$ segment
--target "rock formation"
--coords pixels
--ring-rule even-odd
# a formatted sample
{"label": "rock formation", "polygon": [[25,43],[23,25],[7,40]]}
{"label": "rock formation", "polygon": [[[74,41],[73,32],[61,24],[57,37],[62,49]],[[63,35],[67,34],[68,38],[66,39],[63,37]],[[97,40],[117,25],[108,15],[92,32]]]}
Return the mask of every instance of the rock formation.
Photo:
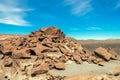
{"label": "rock formation", "polygon": [[[54,27],[46,27],[48,28],[43,28],[30,34],[24,37],[10,38],[5,40],[0,43],[0,62],[2,63],[1,68],[2,69],[1,74],[5,71],[5,75],[1,76],[4,77],[8,73],[7,67],[9,67],[13,76],[9,77],[9,76],[6,77],[12,80],[15,80],[16,75],[19,74],[26,76],[27,74],[28,78],[24,76],[21,80],[29,80],[29,77],[32,77],[37,75],[46,74],[48,73],[49,69],[53,69],[64,70],[65,68],[65,63],[69,60],[74,61],[78,64],[82,64],[82,62],[86,61],[89,63],[93,63],[101,65],[103,65],[102,61],[103,62],[105,60],[109,60],[112,58],[116,58],[117,54],[109,49],[108,51],[105,49],[101,48],[101,47],[95,50],[95,54],[91,53],[88,49],[82,47],[80,43],[76,42],[78,41],[70,38],[66,38],[64,33],[59,29]],[[56,77],[60,79],[62,77]],[[52,77],[54,76],[50,76],[50,78]],[[19,80],[21,79],[17,79]]]}

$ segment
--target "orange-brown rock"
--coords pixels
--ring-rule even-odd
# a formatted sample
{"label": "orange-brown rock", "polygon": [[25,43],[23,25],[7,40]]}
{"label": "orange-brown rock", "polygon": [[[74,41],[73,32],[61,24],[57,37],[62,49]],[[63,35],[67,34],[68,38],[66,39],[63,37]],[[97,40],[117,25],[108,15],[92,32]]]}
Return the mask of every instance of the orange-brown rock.
{"label": "orange-brown rock", "polygon": [[31,75],[35,75],[42,74],[48,72],[49,68],[48,64],[43,63],[43,64],[40,65],[31,69]]}
{"label": "orange-brown rock", "polygon": [[38,60],[34,62],[33,67],[37,67],[41,65],[42,64],[42,60]]}
{"label": "orange-brown rock", "polygon": [[31,49],[27,48],[23,48],[25,49],[15,50],[13,52],[12,57],[15,58],[30,58],[30,55],[29,50]]}
{"label": "orange-brown rock", "polygon": [[13,63],[13,62],[12,58],[8,57],[5,57],[3,61],[3,65],[6,67],[11,67]]}
{"label": "orange-brown rock", "polygon": [[62,46],[59,46],[60,51],[64,54],[67,55],[69,52],[70,51],[66,49]]}
{"label": "orange-brown rock", "polygon": [[107,51],[112,55],[112,59],[116,59],[118,55],[113,49],[109,48],[108,49]]}
{"label": "orange-brown rock", "polygon": [[104,62],[103,62],[96,63],[100,66],[104,66],[105,63]]}
{"label": "orange-brown rock", "polygon": [[108,61],[109,61],[112,56],[109,52],[106,52],[108,51],[104,48],[100,47],[95,50],[95,54],[99,57],[104,59]]}
{"label": "orange-brown rock", "polygon": [[59,70],[64,70],[65,68],[65,63],[61,62],[57,62],[59,63],[55,63],[55,68]]}
{"label": "orange-brown rock", "polygon": [[86,48],[85,47],[82,49],[85,54],[86,57],[89,57],[93,55],[91,52],[92,51],[90,51]]}
{"label": "orange-brown rock", "polygon": [[82,62],[80,55],[76,54],[74,54],[73,57],[74,61],[79,64],[83,63]]}

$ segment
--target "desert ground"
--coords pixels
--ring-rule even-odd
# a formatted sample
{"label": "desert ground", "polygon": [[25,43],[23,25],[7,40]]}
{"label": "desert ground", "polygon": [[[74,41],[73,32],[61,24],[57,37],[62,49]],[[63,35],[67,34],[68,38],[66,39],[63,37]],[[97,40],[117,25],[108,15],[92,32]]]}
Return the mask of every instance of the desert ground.
{"label": "desert ground", "polygon": [[0,40],[4,40],[10,38],[19,37],[26,36],[24,35],[20,35],[16,34],[18,35],[14,34],[0,34]]}
{"label": "desert ground", "polygon": [[[60,30],[55,28],[55,29],[50,27],[50,28],[40,30],[27,36],[25,35],[14,35],[4,34],[6,35],[1,34],[0,37],[0,51],[1,49],[0,56],[0,80],[120,80],[120,41],[119,39],[99,40],[79,40],[75,41],[70,39],[67,39],[65,43],[60,42],[56,42],[60,40],[59,39],[64,40],[65,36],[64,35]],[[98,47],[102,47],[106,50],[107,48],[111,48],[117,53],[117,57],[111,59],[107,54],[103,57],[95,55],[91,55],[91,53],[94,54],[94,52]],[[79,50],[79,49],[84,51],[86,52],[80,52],[84,54],[80,55],[78,56],[78,53],[73,53],[71,57],[71,54],[67,54],[66,52],[70,50],[67,49],[73,49],[71,48],[72,44],[74,47],[72,48],[77,48],[78,52]],[[55,38],[54,42],[51,43],[54,44],[54,45],[55,49],[51,48],[51,45],[46,42],[49,42],[50,44],[49,38],[51,39],[54,38],[54,35],[59,37],[57,39]],[[44,41],[43,42],[44,36],[40,37],[37,35],[41,34],[45,34],[44,33],[48,34],[45,36],[46,40]],[[6,52],[15,48],[19,50],[15,51],[17,52],[13,51],[13,54],[11,53]],[[66,45],[67,41],[69,45],[70,46],[60,47],[60,49],[57,47],[55,45],[59,45],[63,46]],[[39,48],[44,50],[37,54],[40,56],[36,56],[35,52],[36,54]],[[30,53],[33,55],[29,55],[23,52],[25,51],[27,50],[27,52],[30,48],[29,54]],[[40,58],[42,57],[40,54],[43,53],[46,54],[44,58]],[[96,59],[91,59],[89,58],[90,56],[94,58]],[[48,29],[55,30],[55,33],[53,30],[52,32]],[[60,51],[61,50],[61,52],[57,53],[55,52],[58,51]],[[29,46],[27,45],[31,45],[33,47],[32,48]],[[85,57],[84,56],[89,54],[89,56]],[[55,50],[57,50],[56,51],[52,51],[52,49]],[[2,54],[2,49],[4,49],[3,52]],[[24,39],[24,38],[21,37],[25,37],[25,42]],[[6,47],[6,43],[7,45],[9,47]],[[85,49],[84,48],[84,47],[88,49],[87,50]],[[106,59],[108,60],[104,60],[104,57]],[[50,36],[47,39],[46,37]],[[83,45],[81,46],[83,47],[80,46],[79,44]],[[61,55],[64,55],[62,58]],[[38,42],[38,40],[40,41],[42,42]],[[44,44],[43,46],[40,44]],[[27,47],[29,48],[26,49],[26,46]],[[35,51],[36,49],[37,47],[37,51]],[[34,49],[33,51],[30,49]],[[38,47],[34,46],[37,45]],[[43,49],[47,48],[46,50]],[[69,40],[70,42],[70,43],[68,42]],[[75,47],[78,46],[80,47]],[[81,56],[81,58],[79,57],[80,56]],[[59,30],[59,34],[58,32]],[[20,49],[20,53],[19,51]],[[48,65],[49,63],[49,67]],[[32,74],[32,78],[31,76]]]}
{"label": "desert ground", "polygon": [[[109,74],[116,66],[120,66],[120,61],[116,60],[114,61],[107,62],[104,64],[104,68],[102,65],[102,67],[95,64],[90,64],[86,63],[86,62],[81,65],[75,64],[74,62],[70,62],[72,63],[68,65],[67,66],[66,70],[62,71],[53,70],[51,71],[54,75],[69,76],[83,74],[99,74],[97,75],[104,74]],[[102,47],[106,48],[110,48],[114,49],[120,56],[120,39],[111,39],[107,40],[78,40],[78,42],[82,44],[83,47],[85,47],[94,53],[94,50],[99,47],[101,46]],[[117,79],[120,80],[120,76],[117,76]]]}
{"label": "desert ground", "polygon": [[120,39],[108,39],[106,40],[79,40],[79,41],[83,46],[87,48],[91,51],[92,51],[93,53],[96,48],[101,46],[102,47],[107,48],[111,48],[115,50],[119,55],[120,53]]}

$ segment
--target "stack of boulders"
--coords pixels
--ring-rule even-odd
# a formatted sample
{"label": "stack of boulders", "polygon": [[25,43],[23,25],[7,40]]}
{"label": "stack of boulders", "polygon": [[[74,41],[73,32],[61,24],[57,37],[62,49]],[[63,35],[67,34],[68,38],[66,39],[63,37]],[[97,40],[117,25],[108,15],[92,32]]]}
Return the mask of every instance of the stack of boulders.
{"label": "stack of boulders", "polygon": [[28,35],[24,37],[20,37],[8,39],[5,40],[0,43],[0,58],[3,63],[2,66],[3,72],[5,67],[12,67],[12,68],[14,72],[12,73],[20,72],[27,75],[34,76],[40,74],[46,73],[50,70],[48,69],[53,69],[64,70],[65,68],[65,63],[69,60],[74,61],[78,64],[82,64],[85,60],[86,61],[89,63],[95,63],[100,65],[104,65],[103,64],[104,61],[108,61],[112,59],[116,59],[117,55],[117,53],[116,53],[110,48],[107,50],[101,47],[100,47],[95,50],[95,54],[91,53],[87,48],[82,47],[80,43],[76,42],[78,41],[71,38],[66,38],[64,33],[59,29],[54,27],[46,27],[48,28],[43,28]]}

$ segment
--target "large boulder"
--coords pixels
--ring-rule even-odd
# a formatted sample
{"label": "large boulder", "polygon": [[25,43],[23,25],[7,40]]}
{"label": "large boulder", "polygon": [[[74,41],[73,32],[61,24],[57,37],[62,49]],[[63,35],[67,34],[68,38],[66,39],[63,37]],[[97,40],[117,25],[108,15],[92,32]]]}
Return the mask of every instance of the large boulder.
{"label": "large boulder", "polygon": [[108,52],[107,51],[105,48],[100,47],[95,50],[95,54],[99,57],[104,59],[108,61],[111,59],[112,55]]}

